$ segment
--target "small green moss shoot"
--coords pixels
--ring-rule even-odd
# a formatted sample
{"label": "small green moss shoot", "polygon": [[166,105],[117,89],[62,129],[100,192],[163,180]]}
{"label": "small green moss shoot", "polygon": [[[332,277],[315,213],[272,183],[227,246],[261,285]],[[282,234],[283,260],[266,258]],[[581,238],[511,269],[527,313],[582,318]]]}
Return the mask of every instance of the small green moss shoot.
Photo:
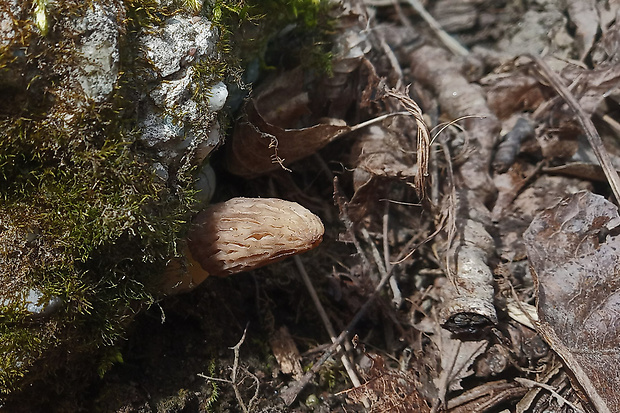
{"label": "small green moss shoot", "polygon": [[[215,380],[210,380],[211,388],[211,392],[210,396],[201,403],[201,408],[208,412],[213,412],[219,398],[219,386]],[[209,366],[208,371],[210,377],[215,377],[216,373],[216,364],[215,359],[211,359]]]}
{"label": "small green moss shoot", "polygon": [[258,58],[264,68],[272,68],[282,66],[282,62],[277,62],[270,56],[269,49],[273,50],[280,57],[284,49],[288,54],[285,59],[309,68],[318,69],[323,73],[329,73],[331,56],[329,52],[331,46],[329,39],[334,23],[329,12],[333,5],[329,0],[216,0],[208,3],[205,8],[222,33],[222,44],[228,52],[227,57],[236,59],[236,64],[243,67]]}

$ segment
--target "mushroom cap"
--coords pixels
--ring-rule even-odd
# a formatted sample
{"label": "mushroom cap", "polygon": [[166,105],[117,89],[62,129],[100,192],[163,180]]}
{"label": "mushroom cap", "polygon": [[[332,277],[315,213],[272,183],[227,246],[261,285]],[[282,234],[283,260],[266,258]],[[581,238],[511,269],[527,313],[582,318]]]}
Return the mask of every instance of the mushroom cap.
{"label": "mushroom cap", "polygon": [[239,197],[210,207],[197,215],[188,235],[188,245],[191,256],[209,275],[224,276],[257,268],[282,259],[286,257],[312,249],[321,242],[324,230],[321,220],[308,210],[297,203],[273,198],[243,198]]}

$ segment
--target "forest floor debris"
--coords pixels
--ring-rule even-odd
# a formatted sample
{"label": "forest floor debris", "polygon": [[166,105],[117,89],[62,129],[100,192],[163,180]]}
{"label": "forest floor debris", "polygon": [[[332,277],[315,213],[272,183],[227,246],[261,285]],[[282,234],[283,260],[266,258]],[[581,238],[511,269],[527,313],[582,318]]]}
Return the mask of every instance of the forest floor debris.
{"label": "forest floor debris", "polygon": [[[424,5],[434,20],[422,19],[407,2],[370,0],[347,2],[345,50],[334,58],[337,77],[309,88],[303,73],[291,71],[256,88],[226,150],[221,150],[212,159],[220,181],[228,184],[216,196],[280,196],[300,203],[321,217],[326,229],[323,245],[300,258],[225,279],[208,279],[197,291],[161,302],[166,321],[162,324],[156,306],[142,315],[131,331],[123,351],[125,361],[107,373],[78,405],[119,412],[184,411],[487,412],[619,412],[617,397],[606,390],[619,388],[618,376],[582,357],[588,350],[605,352],[618,366],[617,288],[601,268],[617,264],[617,211],[611,202],[618,199],[620,92],[618,3],[598,0],[585,12],[578,1],[552,2],[431,1]],[[388,116],[363,129],[350,126],[406,109],[415,116]],[[557,332],[606,327],[604,332],[585,331],[576,341]],[[596,309],[587,297],[593,286],[605,286]],[[560,270],[565,270],[560,286],[547,283]],[[602,278],[576,277],[587,269]],[[527,34],[517,22],[538,27]],[[257,149],[267,141],[267,159]],[[550,316],[549,305],[565,313]],[[436,35],[450,38],[448,48]],[[562,292],[551,296],[550,284]],[[235,377],[241,370],[248,383]]]}

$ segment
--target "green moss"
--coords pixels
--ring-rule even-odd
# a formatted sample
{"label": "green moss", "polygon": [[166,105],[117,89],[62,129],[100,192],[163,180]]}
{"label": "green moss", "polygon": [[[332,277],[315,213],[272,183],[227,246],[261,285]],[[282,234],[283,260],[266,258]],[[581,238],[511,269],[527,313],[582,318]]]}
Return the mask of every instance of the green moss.
{"label": "green moss", "polygon": [[[12,355],[0,369],[4,382],[23,374],[29,362],[29,355],[42,353],[50,345],[70,343],[75,351],[86,351],[115,343],[122,336],[125,322],[139,307],[153,302],[157,278],[153,276],[161,272],[167,258],[175,254],[175,246],[191,213],[192,200],[178,187],[175,194],[152,171],[152,160],[136,149],[135,138],[103,127],[100,133],[91,133],[78,140],[71,139],[45,122],[24,122],[16,126],[0,125],[3,135],[0,140],[1,190],[0,215],[18,231],[2,233],[0,241],[7,246],[3,259],[6,268],[15,268],[14,279],[26,288],[37,287],[48,297],[59,297],[63,303],[63,310],[54,316],[55,328],[41,333],[16,309],[2,308],[4,329],[0,333],[0,353]],[[28,259],[10,249],[9,245],[20,245]],[[62,334],[69,323],[76,336]],[[15,365],[22,366],[21,371],[15,372]]]}
{"label": "green moss", "polygon": [[[174,255],[193,211],[190,169],[172,187],[155,175],[153,167],[156,156],[140,145],[133,117],[135,96],[139,95],[137,74],[148,69],[143,62],[126,59],[122,63],[118,89],[107,103],[77,108],[70,106],[85,99],[77,95],[65,95],[62,102],[38,85],[54,85],[58,80],[55,72],[38,72],[29,81],[30,89],[8,88],[0,90],[5,95],[12,94],[25,104],[0,108],[0,212],[2,227],[0,233],[0,355],[0,395],[9,393],[21,385],[41,378],[60,367],[37,362],[54,351],[92,354],[93,364],[105,368],[111,346],[123,337],[127,323],[140,308],[152,304],[157,297],[158,279],[168,258]],[[167,14],[132,4],[124,52],[128,51],[132,36],[136,35],[142,25],[153,24]],[[62,303],[57,311],[48,316],[38,318],[25,308],[24,295],[33,288],[43,293],[42,301],[54,298]],[[65,43],[45,50],[39,44],[41,61],[51,63],[77,58],[67,51],[76,48]],[[61,11],[69,11],[78,4],[66,2]],[[20,381],[36,365],[37,374]],[[46,37],[53,38],[60,36],[52,27]]]}
{"label": "green moss", "polygon": [[[330,34],[333,29],[334,22],[329,13],[333,5],[329,0],[215,0],[206,7],[207,12],[222,32],[222,41],[227,55],[237,59],[236,63],[243,67],[257,58],[265,68],[270,67],[301,64],[325,72],[329,72],[330,52],[331,47]],[[282,61],[282,50],[288,53]],[[270,56],[269,50],[274,50],[274,56]]]}
{"label": "green moss", "polygon": [[[211,393],[209,397],[201,402],[201,408],[208,412],[213,412],[219,398],[219,387],[218,383],[214,380],[210,380],[211,389]],[[215,359],[211,359],[208,370],[209,377],[215,377],[216,373],[216,366]]]}

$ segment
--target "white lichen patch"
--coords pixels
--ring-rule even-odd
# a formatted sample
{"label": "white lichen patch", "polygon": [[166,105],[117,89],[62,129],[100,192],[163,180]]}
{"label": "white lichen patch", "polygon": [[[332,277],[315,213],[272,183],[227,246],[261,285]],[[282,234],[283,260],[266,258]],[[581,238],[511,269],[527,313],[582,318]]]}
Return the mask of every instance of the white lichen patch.
{"label": "white lichen patch", "polygon": [[221,110],[224,106],[226,102],[228,95],[228,91],[226,86],[223,82],[219,82],[213,86],[210,90],[209,94],[210,96],[208,106],[211,111],[217,111]]}
{"label": "white lichen patch", "polygon": [[101,4],[95,3],[88,10],[83,18],[76,20],[76,29],[85,34],[81,40],[81,46],[78,51],[81,63],[75,66],[78,68],[77,79],[87,97],[98,103],[105,101],[113,91],[118,77],[120,56],[119,47],[119,28],[116,18],[118,11],[113,5],[108,5],[104,8]]}
{"label": "white lichen patch", "polygon": [[145,35],[142,39],[146,56],[160,77],[165,78],[177,73],[184,67],[203,57],[214,53],[217,40],[217,36],[210,22],[203,18],[178,15],[167,20],[160,30],[150,34]]}
{"label": "white lichen patch", "polygon": [[14,0],[4,1],[0,5],[0,11],[4,17],[0,19],[0,47],[9,47],[18,34],[16,24],[17,18],[22,12],[22,8],[21,4]]}
{"label": "white lichen patch", "polygon": [[[218,82],[207,91],[201,90],[202,84],[197,84],[196,80],[199,76],[195,64],[217,59],[216,47],[219,37],[216,30],[207,19],[195,16],[177,15],[165,21],[162,27],[143,36],[140,41],[143,52],[154,71],[154,77],[149,82],[152,86],[145,96],[141,108],[139,119],[142,134],[141,138],[146,145],[159,150],[161,163],[172,167],[169,171],[174,170],[181,158],[195,165],[204,161],[212,150],[219,145],[221,139],[220,128],[214,114],[223,108],[228,95],[227,86],[222,82]],[[207,100],[201,99],[196,96],[208,96]]]}

